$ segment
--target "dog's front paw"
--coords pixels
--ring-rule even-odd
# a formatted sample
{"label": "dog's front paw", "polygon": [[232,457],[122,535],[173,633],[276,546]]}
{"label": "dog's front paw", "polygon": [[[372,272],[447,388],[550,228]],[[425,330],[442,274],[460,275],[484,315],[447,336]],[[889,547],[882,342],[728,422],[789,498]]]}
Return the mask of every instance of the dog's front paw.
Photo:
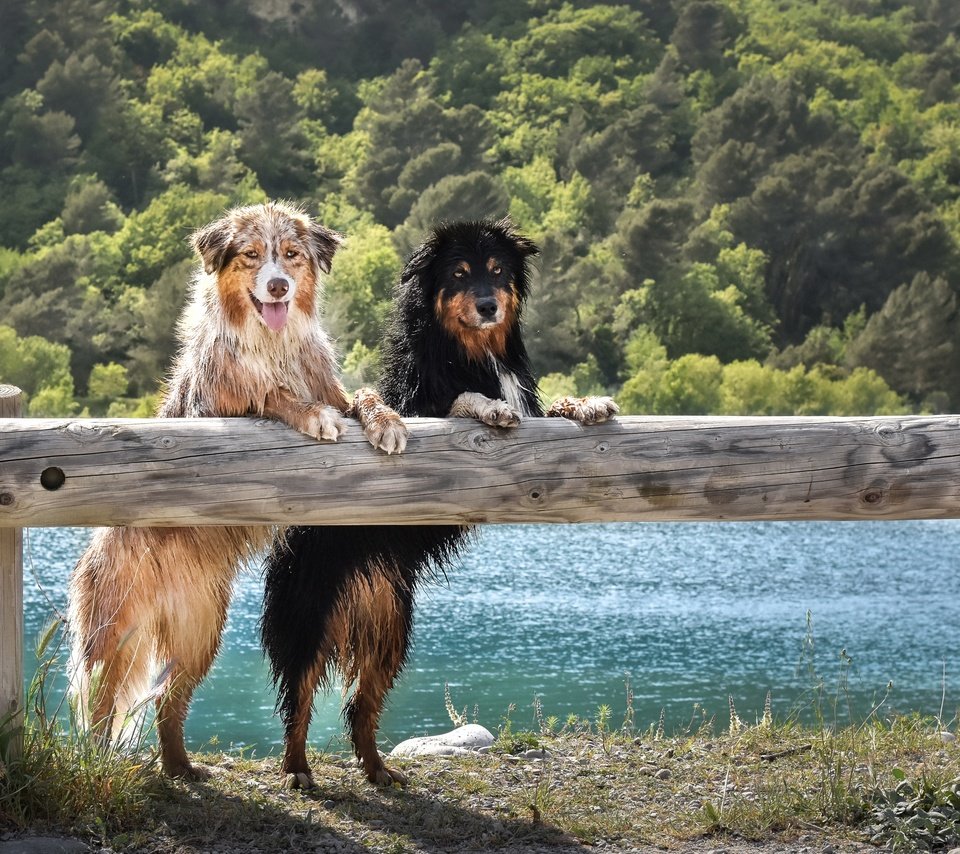
{"label": "dog's front paw", "polygon": [[401,453],[405,450],[408,434],[408,430],[399,415],[384,403],[380,395],[374,389],[363,387],[356,392],[349,412],[360,420],[366,437],[374,447],[384,451],[388,454]]}
{"label": "dog's front paw", "polygon": [[464,392],[455,399],[449,412],[449,417],[463,417],[476,419],[490,426],[505,427],[514,427],[519,425],[522,417],[521,412],[503,400],[489,398],[482,394],[474,392]]}
{"label": "dog's front paw", "polygon": [[384,414],[378,416],[364,426],[364,434],[374,447],[384,451],[389,455],[402,453],[405,449],[408,436],[408,429],[399,416],[392,412],[388,415]]}
{"label": "dog's front paw", "polygon": [[503,400],[488,399],[478,410],[477,417],[482,422],[491,426],[504,427],[516,427],[521,423],[522,415],[518,410]]}
{"label": "dog's front paw", "polygon": [[590,425],[604,422],[618,413],[620,408],[610,396],[596,396],[577,398],[568,396],[560,398],[553,403],[546,414],[551,417],[563,417],[583,424]]}
{"label": "dog's front paw", "polygon": [[321,405],[310,406],[305,414],[304,423],[301,431],[317,439],[335,441],[346,431],[346,423],[340,412],[333,407]]}

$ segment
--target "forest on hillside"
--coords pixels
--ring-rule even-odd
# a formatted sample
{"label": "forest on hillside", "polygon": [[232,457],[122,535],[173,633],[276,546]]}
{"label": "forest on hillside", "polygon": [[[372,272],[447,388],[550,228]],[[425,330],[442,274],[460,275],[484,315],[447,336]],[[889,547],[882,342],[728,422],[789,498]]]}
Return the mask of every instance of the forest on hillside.
{"label": "forest on hillside", "polygon": [[187,235],[231,205],[280,198],[294,200],[348,237],[328,281],[325,315],[341,350],[348,386],[374,377],[382,322],[402,261],[438,219],[507,214],[543,248],[526,318],[528,345],[545,394],[610,392],[632,413],[856,414],[960,410],[960,4],[953,0],[633,0],[619,5],[541,0],[0,0],[0,378],[26,390],[30,415],[149,415],[174,345],[174,328],[193,266]]}

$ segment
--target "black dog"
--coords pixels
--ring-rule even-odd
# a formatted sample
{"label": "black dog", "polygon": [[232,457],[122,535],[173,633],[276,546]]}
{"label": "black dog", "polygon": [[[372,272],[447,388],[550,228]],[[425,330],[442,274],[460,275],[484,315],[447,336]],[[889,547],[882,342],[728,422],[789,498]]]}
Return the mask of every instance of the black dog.
{"label": "black dog", "polygon": [[[292,787],[309,787],[313,783],[306,757],[306,741],[316,687],[329,681],[331,665],[339,671],[346,689],[356,686],[343,711],[355,750],[370,781],[382,785],[406,782],[402,774],[384,765],[376,746],[376,732],[385,697],[406,660],[412,627],[414,596],[420,580],[451,561],[465,542],[469,527],[451,526],[344,526],[294,527],[276,540],[267,561],[262,637],[278,692],[278,708],[285,727],[285,753],[281,769]],[[522,417],[544,415],[521,334],[520,318],[529,283],[528,261],[538,249],[506,220],[442,224],[412,256],[402,273],[383,349],[383,373],[380,389],[384,401],[405,417],[471,417],[500,428],[517,425]],[[618,411],[611,398],[561,398],[546,412],[586,423],[600,423]]]}

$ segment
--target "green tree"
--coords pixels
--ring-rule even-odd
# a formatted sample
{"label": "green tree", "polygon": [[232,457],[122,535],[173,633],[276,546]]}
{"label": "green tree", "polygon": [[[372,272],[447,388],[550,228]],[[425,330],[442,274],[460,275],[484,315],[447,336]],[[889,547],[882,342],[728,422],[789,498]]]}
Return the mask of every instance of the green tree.
{"label": "green tree", "polygon": [[421,242],[425,233],[436,224],[442,221],[462,218],[471,219],[490,217],[499,218],[506,212],[509,199],[502,183],[496,178],[482,171],[476,171],[463,175],[450,175],[440,180],[425,191],[412,207],[409,215],[395,234],[396,242],[404,256]]}
{"label": "green tree", "polygon": [[299,123],[302,113],[294,97],[294,83],[272,70],[238,92],[236,105],[243,162],[251,168],[268,194],[276,196],[285,193],[300,195],[307,188],[309,175],[306,151],[306,137]]}
{"label": "green tree", "polygon": [[27,397],[27,413],[35,417],[70,415],[78,408],[73,398],[73,382],[70,370],[70,350],[65,345],[53,343],[37,336],[19,337],[11,327],[0,324],[0,381],[19,387]]}
{"label": "green tree", "polygon": [[88,382],[88,396],[99,401],[107,402],[126,395],[129,385],[129,379],[127,369],[122,365],[115,363],[93,365]]}
{"label": "green tree", "polygon": [[[362,134],[364,148],[343,181],[350,201],[371,211],[379,222],[394,228],[410,215],[414,197],[408,192],[398,192],[400,177],[409,164],[412,172],[426,171],[437,178],[437,163],[413,165],[419,157],[444,143],[452,143],[460,153],[456,163],[457,173],[466,174],[483,166],[482,155],[489,139],[489,127],[483,112],[471,105],[461,108],[446,108],[435,96],[432,81],[418,61],[410,60],[404,62],[390,78],[367,86],[365,92],[366,104],[357,117],[355,127]],[[447,159],[454,149],[447,148],[433,154]],[[408,188],[416,192],[416,185],[415,181]]]}
{"label": "green tree", "polygon": [[468,24],[455,39],[441,45],[429,68],[430,73],[436,82],[438,90],[446,93],[452,105],[459,107],[474,105],[482,109],[490,109],[497,95],[501,91],[507,48],[506,40],[497,40],[491,34],[482,32]]}
{"label": "green tree", "polygon": [[134,320],[125,364],[134,392],[139,395],[151,394],[157,390],[172,361],[177,345],[177,322],[184,308],[188,285],[196,267],[193,259],[184,259],[167,268],[148,289],[136,289],[127,300]]}
{"label": "green tree", "polygon": [[956,294],[943,278],[932,279],[927,273],[920,273],[908,284],[903,285],[892,292],[881,309],[868,319],[862,331],[846,349],[846,361],[852,366],[870,368],[882,376],[896,389],[918,403],[934,400],[937,392],[943,392],[953,409],[960,403],[960,312]]}
{"label": "green tree", "polygon": [[356,350],[358,372],[368,352],[379,343],[393,285],[397,279],[402,262],[390,239],[390,233],[384,226],[367,222],[353,230],[345,244],[339,251],[327,285],[326,322],[342,350],[352,353],[361,342],[368,351]]}
{"label": "green tree", "polygon": [[93,176],[82,176],[73,181],[65,199],[61,216],[64,234],[84,234],[96,231],[114,232],[122,225],[123,215],[116,203],[110,190],[103,182]]}
{"label": "green tree", "polygon": [[146,208],[129,216],[117,236],[117,242],[123,252],[122,280],[125,284],[147,286],[157,279],[167,267],[192,255],[187,239],[192,231],[220,215],[231,204],[230,196],[209,191],[199,192],[184,185],[175,185],[156,197]]}
{"label": "green tree", "polygon": [[670,363],[662,376],[655,400],[656,414],[679,415],[710,414],[719,410],[722,402],[721,389],[723,368],[716,356],[705,356],[689,353]]}

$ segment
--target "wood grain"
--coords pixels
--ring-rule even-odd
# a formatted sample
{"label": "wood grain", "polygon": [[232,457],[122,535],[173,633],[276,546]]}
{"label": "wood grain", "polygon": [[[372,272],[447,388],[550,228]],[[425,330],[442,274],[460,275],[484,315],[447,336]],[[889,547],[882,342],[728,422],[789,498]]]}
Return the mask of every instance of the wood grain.
{"label": "wood grain", "polygon": [[102,525],[323,524],[697,520],[814,520],[960,518],[960,419],[956,415],[864,418],[624,417],[587,428],[561,419],[528,419],[516,429],[490,428],[469,420],[410,419],[411,438],[404,455],[388,457],[368,446],[356,421],[338,444],[316,442],[274,422],[249,419],[117,419],[97,420],[13,419],[0,421],[0,526]]}

